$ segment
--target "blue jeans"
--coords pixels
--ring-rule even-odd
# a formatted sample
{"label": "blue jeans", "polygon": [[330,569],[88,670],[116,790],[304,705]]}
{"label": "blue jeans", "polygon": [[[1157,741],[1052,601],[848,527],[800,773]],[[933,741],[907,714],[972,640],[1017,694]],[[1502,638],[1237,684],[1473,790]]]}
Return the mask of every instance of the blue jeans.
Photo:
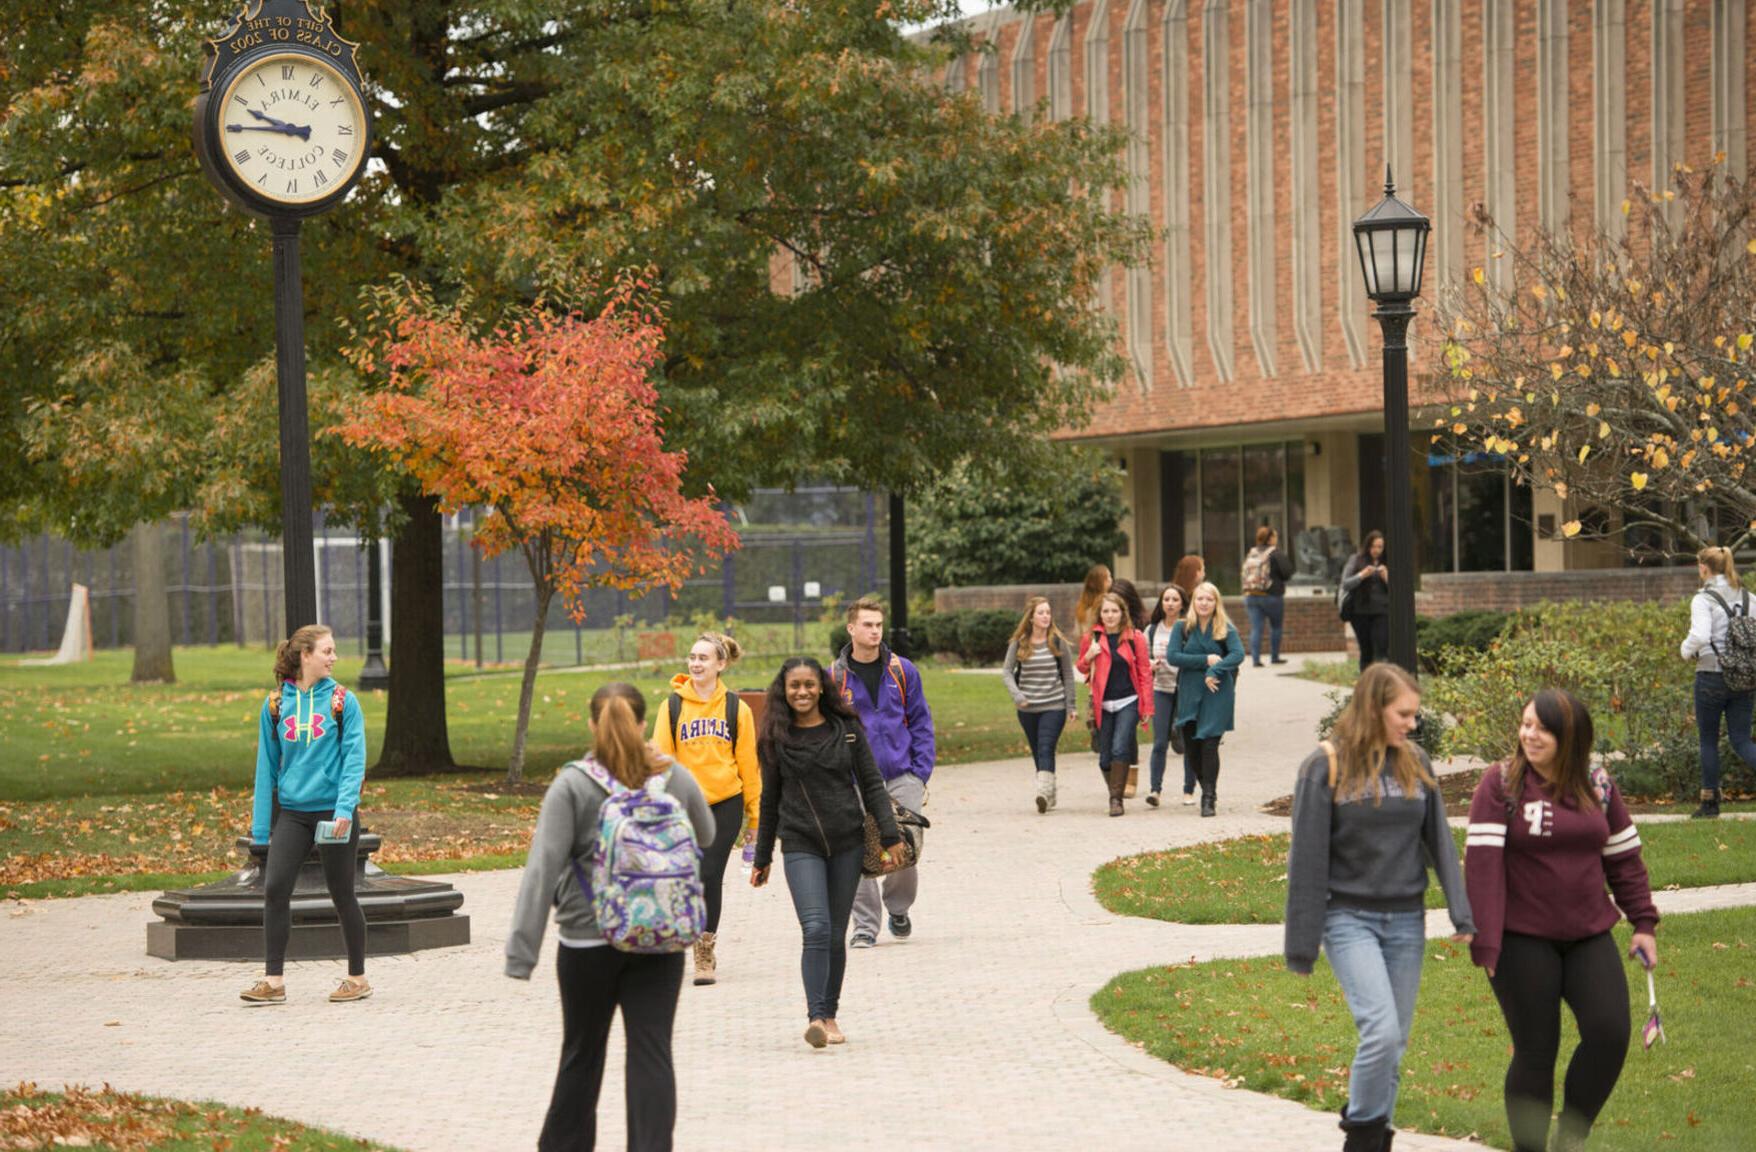
{"label": "blue jeans", "polygon": [[1735,693],[1727,689],[1722,672],[1699,671],[1696,675],[1694,687],[1694,703],[1696,722],[1698,727],[1702,789],[1717,791],[1720,785],[1721,769],[1719,750],[1720,721],[1723,713],[1732,749],[1747,766],[1756,768],[1756,742],[1752,742],[1752,721],[1756,706],[1756,692]]}
{"label": "blue jeans", "polygon": [[1058,743],[1067,722],[1067,712],[1060,707],[1044,712],[1017,711],[1017,716],[1026,737],[1037,771],[1054,773],[1056,769],[1056,755]]}
{"label": "blue jeans", "polygon": [[1326,915],[1323,946],[1355,1020],[1359,1041],[1350,1076],[1347,1118],[1351,1121],[1392,1120],[1400,1077],[1400,1063],[1409,1038],[1420,981],[1425,942],[1423,911],[1376,912],[1334,907]]}
{"label": "blue jeans", "polygon": [[808,1005],[808,1019],[835,1019],[846,965],[846,932],[859,882],[862,848],[856,847],[826,858],[809,852],[783,852],[783,865],[790,893],[801,928],[803,943],[801,969]]}
{"label": "blue jeans", "polygon": [[1285,600],[1284,596],[1252,595],[1244,598],[1250,625],[1249,642],[1249,654],[1253,663],[1260,663],[1262,634],[1265,621],[1270,633],[1271,659],[1279,660],[1283,628]]}
{"label": "blue jeans", "polygon": [[1154,690],[1153,741],[1150,762],[1150,792],[1161,793],[1167,755],[1171,741],[1176,699],[1176,694]]}
{"label": "blue jeans", "polygon": [[1139,701],[1135,700],[1114,712],[1104,711],[1100,722],[1099,741],[1099,771],[1106,771],[1112,763],[1136,764],[1138,760],[1138,747],[1137,730],[1139,722]]}

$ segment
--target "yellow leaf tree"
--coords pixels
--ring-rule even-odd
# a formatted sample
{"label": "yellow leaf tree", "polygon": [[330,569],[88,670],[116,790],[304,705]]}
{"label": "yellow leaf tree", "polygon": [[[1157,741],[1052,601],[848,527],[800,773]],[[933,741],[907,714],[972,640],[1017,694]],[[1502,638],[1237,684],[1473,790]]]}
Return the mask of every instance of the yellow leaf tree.
{"label": "yellow leaf tree", "polygon": [[1516,481],[1561,496],[1570,538],[1616,535],[1633,551],[1683,552],[1713,543],[1740,545],[1756,524],[1756,479],[1747,474],[1756,429],[1753,331],[1756,327],[1756,181],[1740,180],[1718,162],[1705,172],[1677,166],[1671,188],[1656,195],[1636,188],[1621,236],[1536,232],[1524,244],[1500,233],[1485,214],[1475,221],[1512,268],[1509,284],[1474,275],[1440,300],[1439,313],[1446,339],[1437,386],[1445,401],[1432,424],[1434,443],[1502,456]]}

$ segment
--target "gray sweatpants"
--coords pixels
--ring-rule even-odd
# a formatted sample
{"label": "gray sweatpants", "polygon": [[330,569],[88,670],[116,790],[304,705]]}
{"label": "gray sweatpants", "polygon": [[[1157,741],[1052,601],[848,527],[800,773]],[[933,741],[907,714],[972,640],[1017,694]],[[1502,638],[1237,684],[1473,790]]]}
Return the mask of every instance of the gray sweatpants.
{"label": "gray sweatpants", "polygon": [[[862,876],[855,898],[852,915],[854,932],[877,937],[880,923],[880,879]],[[915,901],[918,887],[918,868],[910,867],[882,877],[882,909],[896,915],[906,914]],[[911,772],[886,781],[886,788],[898,803],[917,812],[922,811],[926,789],[925,782]]]}

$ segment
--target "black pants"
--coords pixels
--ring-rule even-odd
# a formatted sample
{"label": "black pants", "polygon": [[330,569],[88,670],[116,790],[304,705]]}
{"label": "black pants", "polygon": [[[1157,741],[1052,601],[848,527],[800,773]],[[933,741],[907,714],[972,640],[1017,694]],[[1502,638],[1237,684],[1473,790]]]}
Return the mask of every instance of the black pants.
{"label": "black pants", "polygon": [[[302,864],[314,844],[317,823],[333,819],[333,812],[303,812],[283,808],[277,811],[272,825],[265,869],[265,973],[270,976],[282,976],[290,930],[290,902]],[[349,822],[347,843],[318,846],[327,889],[337,912],[348,957],[348,975],[363,976],[366,939],[366,922],[354,891],[359,831],[359,812]]]}
{"label": "black pants", "polygon": [[1220,765],[1219,760],[1220,736],[1200,740],[1195,736],[1196,724],[1188,721],[1184,726],[1184,752],[1185,780],[1193,779],[1199,782],[1202,796],[1212,796],[1215,792]]}
{"label": "black pants", "polygon": [[723,882],[730,855],[742,829],[743,813],[743,800],[741,793],[711,805],[710,810],[715,820],[715,837],[711,845],[706,846],[700,866],[707,914],[707,932],[717,932],[723,904]]}
{"label": "black pants", "polygon": [[1351,620],[1359,650],[1359,667],[1362,672],[1372,664],[1386,660],[1388,651],[1389,623],[1387,614],[1355,615]]}
{"label": "black pants", "polygon": [[609,1029],[618,1006],[621,1010],[627,1045],[625,1068],[626,1123],[629,1152],[670,1152],[676,1112],[676,1085],[672,1062],[672,1032],[684,969],[684,953],[646,955],[623,952],[611,946],[577,948],[559,945],[556,962],[565,1030],[560,1064],[538,1146],[540,1152],[590,1152],[596,1145],[596,1109],[602,1082]]}
{"label": "black pants", "polygon": [[1562,1130],[1582,1138],[1589,1130],[1617,1084],[1630,1040],[1629,996],[1621,958],[1610,932],[1577,941],[1559,941],[1506,932],[1492,985],[1511,1034],[1514,1051],[1505,1079],[1505,1103],[1514,1147],[1522,1152],[1541,1152],[1547,1144],[1560,1035],[1560,1004],[1564,1000],[1575,1016],[1580,1039],[1567,1068],[1560,1125]]}

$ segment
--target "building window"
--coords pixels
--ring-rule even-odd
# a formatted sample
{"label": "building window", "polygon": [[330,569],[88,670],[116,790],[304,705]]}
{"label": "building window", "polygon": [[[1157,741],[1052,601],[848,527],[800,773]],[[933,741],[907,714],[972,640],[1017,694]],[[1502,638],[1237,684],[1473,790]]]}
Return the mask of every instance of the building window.
{"label": "building window", "polygon": [[[1125,25],[1123,43],[1124,111],[1129,132],[1127,206],[1130,214],[1151,223],[1150,138],[1149,108],[1150,81],[1148,31],[1148,0],[1133,0]],[[1136,376],[1143,390],[1152,387],[1152,265],[1141,263],[1128,268],[1126,276],[1127,306],[1127,341]]]}
{"label": "building window", "polygon": [[996,53],[992,49],[983,51],[978,68],[978,86],[984,111],[991,115],[997,115],[1001,112],[999,73],[999,66]]}
{"label": "building window", "polygon": [[1254,544],[1256,528],[1266,525],[1279,533],[1280,545],[1295,564],[1295,582],[1315,583],[1328,578],[1322,567],[1323,544],[1301,540],[1307,529],[1305,510],[1305,442],[1291,441],[1217,447],[1161,454],[1163,565],[1167,578],[1182,555],[1193,552],[1203,557],[1209,578],[1225,594],[1239,591],[1243,558]]}
{"label": "building window", "polygon": [[1050,40],[1047,65],[1047,78],[1050,119],[1056,121],[1070,119],[1072,113],[1071,52],[1071,12],[1056,22]]}
{"label": "building window", "polygon": [[1011,83],[1013,112],[1029,123],[1035,99],[1035,25],[1033,17],[1027,16],[1021,25],[1020,32],[1011,57]]}
{"label": "building window", "polygon": [[[1530,487],[1514,483],[1499,455],[1475,452],[1454,455],[1412,447],[1410,464],[1415,520],[1415,567],[1421,573],[1492,571],[1528,571],[1533,567],[1532,504]],[[1367,478],[1383,477],[1384,436],[1374,433],[1359,438],[1361,532],[1384,529],[1384,483],[1367,483]]]}

